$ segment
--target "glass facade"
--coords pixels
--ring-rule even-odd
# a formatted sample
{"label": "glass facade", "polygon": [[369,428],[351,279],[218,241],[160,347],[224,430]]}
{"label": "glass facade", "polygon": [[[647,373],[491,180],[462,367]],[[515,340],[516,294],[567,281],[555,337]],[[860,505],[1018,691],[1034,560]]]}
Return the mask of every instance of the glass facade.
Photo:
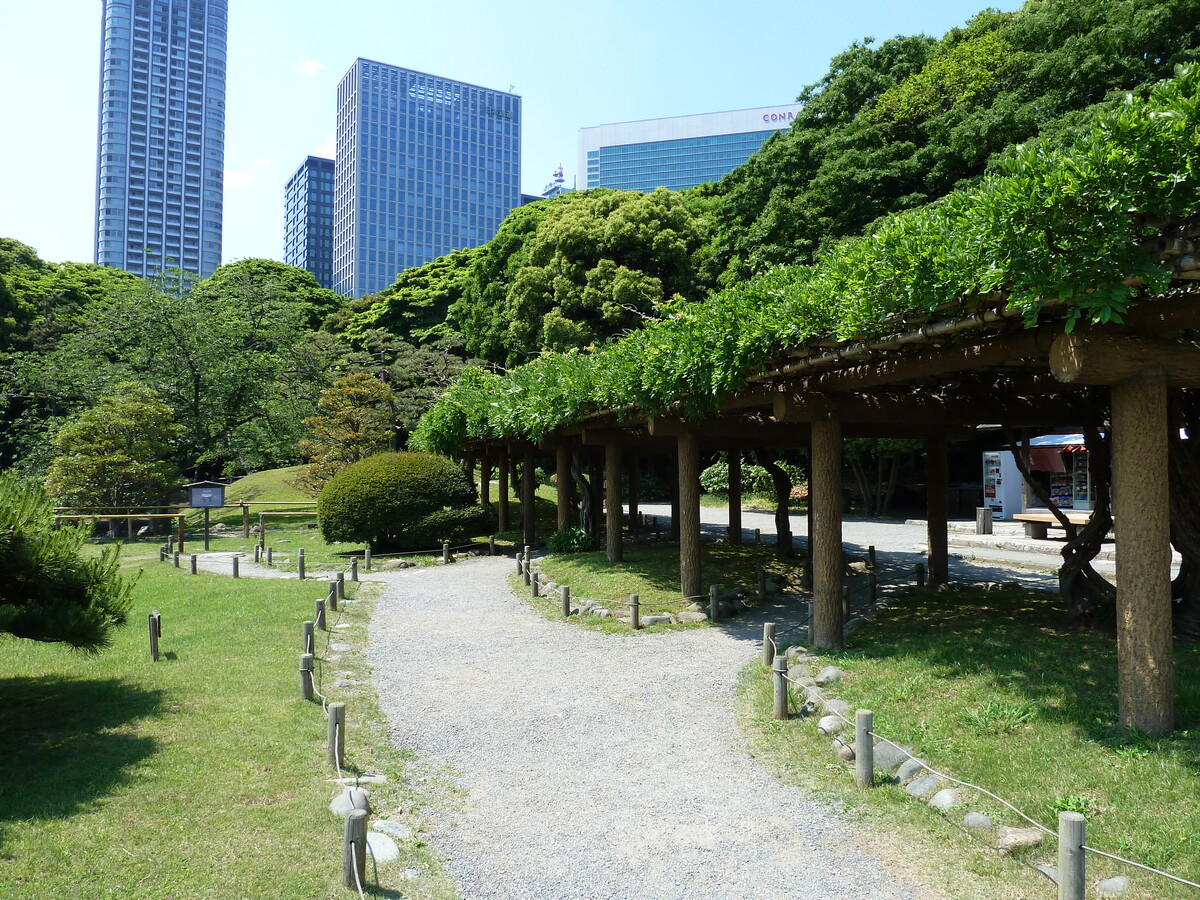
{"label": "glass facade", "polygon": [[285,191],[285,235],[284,260],[287,264],[305,269],[315,276],[322,287],[331,288],[333,284],[334,160],[309,156],[287,183]]}
{"label": "glass facade", "polygon": [[147,277],[173,267],[205,277],[220,264],[221,250],[227,15],[227,0],[104,0],[96,202],[95,261]]}
{"label": "glass facade", "polygon": [[424,263],[456,249],[479,246],[491,238],[507,213],[519,204],[521,100],[519,96],[359,58],[338,86],[334,216],[334,290],[356,298],[389,287],[401,270]]}
{"label": "glass facade", "polygon": [[777,129],[737,134],[725,134],[601,147],[587,152],[586,184],[588,188],[600,187],[646,191],[651,191],[660,186],[676,191],[718,179],[747,161]]}

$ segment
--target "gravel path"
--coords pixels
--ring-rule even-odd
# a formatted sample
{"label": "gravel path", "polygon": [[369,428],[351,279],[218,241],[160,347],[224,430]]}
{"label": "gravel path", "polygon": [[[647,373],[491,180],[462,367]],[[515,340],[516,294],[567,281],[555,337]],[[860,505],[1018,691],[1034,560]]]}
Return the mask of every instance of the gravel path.
{"label": "gravel path", "polygon": [[762,617],[778,618],[779,610],[761,609],[731,626],[665,634],[608,635],[544,618],[526,607],[506,586],[512,560],[487,558],[396,574],[378,605],[370,630],[369,653],[376,685],[397,744],[415,752],[433,782],[445,775],[467,795],[457,807],[446,795],[435,799],[435,840],[465,898],[776,898],[918,898],[929,896],[854,847],[850,827],[828,805],[775,781],[749,755],[733,721],[733,685],[737,672],[756,652]]}

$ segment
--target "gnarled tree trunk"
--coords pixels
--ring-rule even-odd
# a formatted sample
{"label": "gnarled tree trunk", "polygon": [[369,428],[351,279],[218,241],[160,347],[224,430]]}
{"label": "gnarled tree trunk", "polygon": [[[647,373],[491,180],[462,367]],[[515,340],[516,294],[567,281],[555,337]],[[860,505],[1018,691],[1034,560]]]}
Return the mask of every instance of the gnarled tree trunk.
{"label": "gnarled tree trunk", "polygon": [[780,466],[762,448],[755,451],[758,464],[764,468],[771,477],[776,497],[775,523],[777,536],[776,545],[776,554],[779,559],[786,559],[793,555],[792,537],[790,527],[789,504],[792,487],[791,478],[787,471]]}

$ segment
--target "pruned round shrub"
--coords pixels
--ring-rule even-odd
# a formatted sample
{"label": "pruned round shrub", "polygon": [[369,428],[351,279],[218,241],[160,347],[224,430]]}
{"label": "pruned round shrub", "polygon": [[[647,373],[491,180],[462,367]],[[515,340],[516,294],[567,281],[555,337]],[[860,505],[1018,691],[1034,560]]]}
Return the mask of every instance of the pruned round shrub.
{"label": "pruned round shrub", "polygon": [[573,527],[554,532],[547,538],[547,549],[552,553],[573,553],[586,552],[595,548],[591,535],[584,529],[577,527]]}
{"label": "pruned round shrub", "polygon": [[409,550],[433,548],[443,541],[453,541],[489,530],[491,514],[477,505],[477,490],[462,468],[451,460],[434,454],[401,452],[380,454],[352,464],[333,477],[318,496],[318,523],[325,541],[365,542],[377,549]]}

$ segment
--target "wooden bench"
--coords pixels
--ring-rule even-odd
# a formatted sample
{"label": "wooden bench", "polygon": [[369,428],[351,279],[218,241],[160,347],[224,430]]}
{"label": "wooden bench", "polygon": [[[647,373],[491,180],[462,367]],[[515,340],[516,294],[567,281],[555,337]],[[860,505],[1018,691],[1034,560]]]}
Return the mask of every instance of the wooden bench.
{"label": "wooden bench", "polygon": [[[1029,510],[1013,515],[1013,520],[1024,522],[1025,536],[1036,539],[1044,540],[1048,538],[1048,528],[1053,527],[1063,527],[1057,518],[1048,511]],[[1062,510],[1062,512],[1073,525],[1081,527],[1087,524],[1093,513],[1089,510]]]}

